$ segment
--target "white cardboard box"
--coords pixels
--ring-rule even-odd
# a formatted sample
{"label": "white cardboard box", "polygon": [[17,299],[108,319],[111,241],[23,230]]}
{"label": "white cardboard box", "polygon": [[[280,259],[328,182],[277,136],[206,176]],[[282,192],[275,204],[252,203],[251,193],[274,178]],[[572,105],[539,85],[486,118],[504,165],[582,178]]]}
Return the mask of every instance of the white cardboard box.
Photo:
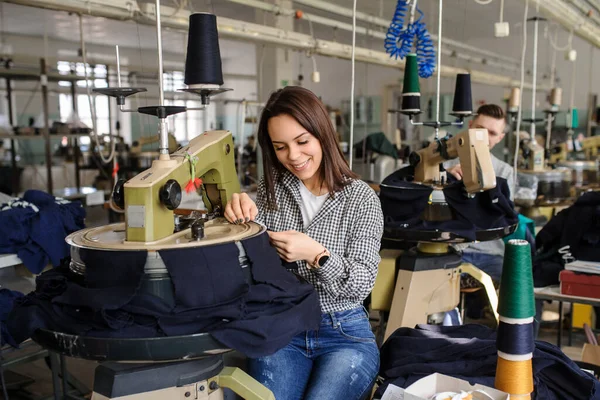
{"label": "white cardboard box", "polygon": [[381,400],[430,400],[435,394],[445,392],[455,392],[459,393],[463,391],[469,392],[479,390],[488,394],[489,396],[479,392],[473,392],[473,400],[510,400],[509,394],[500,391],[480,384],[470,385],[468,381],[463,380],[437,373],[425,377],[417,381],[404,390],[392,385],[389,385]]}

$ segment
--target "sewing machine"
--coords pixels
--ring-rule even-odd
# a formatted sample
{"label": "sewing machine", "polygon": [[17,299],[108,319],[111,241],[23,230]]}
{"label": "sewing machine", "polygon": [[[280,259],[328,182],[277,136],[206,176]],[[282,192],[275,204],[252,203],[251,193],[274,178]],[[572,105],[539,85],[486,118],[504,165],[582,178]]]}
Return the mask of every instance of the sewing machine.
{"label": "sewing machine", "polygon": [[558,162],[567,160],[570,153],[583,152],[585,160],[595,161],[598,157],[598,150],[600,147],[600,136],[592,136],[579,139],[573,139],[571,136],[567,141],[560,144],[551,149],[549,159],[549,164],[554,164]]}
{"label": "sewing machine", "polygon": [[[173,211],[181,202],[182,188],[197,177],[202,181],[202,196],[209,213],[221,207],[223,209],[231,195],[240,191],[235,168],[232,134],[226,131],[208,131],[191,140],[189,144],[169,156],[160,158],[154,161],[151,168],[139,174],[127,182],[118,183],[115,187],[113,197],[118,206],[126,210],[126,242],[155,242],[164,239],[173,234],[175,223]],[[194,176],[190,175],[193,161]]]}
{"label": "sewing machine", "polygon": [[[117,62],[118,87],[100,88],[94,91],[115,97],[121,112],[137,112],[159,117],[159,136],[138,142],[159,141],[157,157],[149,168],[130,179],[116,182],[111,201],[125,212],[125,222],[80,230],[65,238],[71,249],[70,278],[86,286],[86,261],[101,254],[108,259],[116,259],[120,252],[136,253],[144,264],[142,277],[134,295],[150,295],[162,300],[160,307],[175,311],[176,297],[173,281],[159,251],[175,248],[179,254],[187,254],[201,246],[216,246],[233,242],[236,246],[220,246],[215,250],[226,259],[237,261],[247,284],[251,282],[250,262],[241,241],[264,234],[267,228],[253,222],[236,225],[227,222],[222,213],[232,194],[240,191],[235,166],[232,133],[227,131],[211,131],[198,134],[188,145],[174,152],[169,151],[173,146],[168,134],[167,117],[178,113],[205,109],[211,96],[231,89],[220,88],[223,82],[219,53],[216,16],[205,13],[191,14],[186,65],[185,91],[200,95],[202,108],[190,108],[164,105],[163,82],[159,79],[159,105],[140,107],[136,110],[124,110],[125,98],[147,89],[121,87],[118,53]],[[62,355],[102,361],[96,369],[92,399],[203,399],[218,400],[224,398],[223,388],[228,388],[245,399],[259,400],[274,399],[272,392],[238,368],[224,367],[223,354],[232,351],[208,333],[197,333],[178,336],[162,336],[159,329],[155,336],[123,339],[116,337],[95,337],[38,329],[32,338],[44,347]],[[176,212],[182,200],[182,190],[201,194],[206,211],[195,211],[186,216]],[[162,74],[161,33],[160,18],[156,18],[159,55],[159,78]],[[213,30],[211,47],[197,36]],[[211,67],[201,68],[193,63],[198,60],[214,63]],[[151,309],[161,316],[166,312]],[[156,0],[156,9],[160,9],[160,1]]]}
{"label": "sewing machine", "polygon": [[437,184],[442,182],[440,175],[440,165],[443,161],[458,158],[460,159],[463,173],[463,182],[468,193],[473,193],[494,188],[496,184],[495,176],[489,151],[489,142],[487,130],[483,129],[470,129],[450,138],[445,138],[433,142],[427,147],[411,154],[409,158],[410,163],[415,167],[415,181],[424,184]]}
{"label": "sewing machine", "polygon": [[[168,272],[158,253],[162,249],[179,249],[183,252],[192,247],[216,245],[248,238],[264,233],[264,228],[252,222],[241,225],[231,225],[220,215],[232,193],[239,191],[233,156],[233,143],[231,133],[226,131],[211,131],[199,135],[185,147],[170,155],[166,155],[154,161],[152,167],[129,180],[116,185],[112,200],[125,210],[126,222],[81,230],[68,236],[67,241],[71,247],[71,273],[85,277],[85,264],[80,254],[87,249],[110,251],[145,250],[148,254],[144,272],[147,278],[143,280],[140,290],[159,297],[168,304],[175,305],[175,296]],[[110,362],[101,364],[96,370],[93,399],[186,398],[193,395],[195,399],[223,399],[222,387],[227,387],[246,399],[272,399],[272,393],[238,368],[224,367],[222,354],[230,351],[206,333],[183,336],[132,339],[94,338],[41,330],[36,335],[35,340],[47,348],[71,356]],[[208,213],[195,212],[185,217],[174,212],[181,200],[181,188],[196,178],[202,179],[202,196]],[[193,176],[189,163],[194,163]]]}
{"label": "sewing machine", "polygon": [[[378,274],[372,294],[372,308],[389,314],[383,339],[386,340],[398,327],[413,327],[417,324],[427,323],[429,315],[454,309],[460,302],[460,277],[462,273],[468,273],[483,284],[496,316],[497,297],[491,278],[473,265],[461,262],[461,255],[449,250],[449,244],[465,242],[464,238],[452,233],[437,230],[423,231],[410,230],[391,236],[384,232],[384,242]],[[415,169],[414,181],[434,188],[426,208],[420,218],[426,220],[439,221],[452,219],[452,213],[445,199],[442,191],[445,181],[440,172],[440,162],[459,157],[463,173],[463,182],[468,195],[496,187],[496,178],[493,170],[489,149],[488,132],[484,129],[470,129],[450,138],[444,138],[434,142],[427,147],[411,155],[410,160]],[[477,232],[477,240],[494,240],[510,234],[516,226]],[[417,246],[407,251],[396,249],[394,243],[418,241]]]}

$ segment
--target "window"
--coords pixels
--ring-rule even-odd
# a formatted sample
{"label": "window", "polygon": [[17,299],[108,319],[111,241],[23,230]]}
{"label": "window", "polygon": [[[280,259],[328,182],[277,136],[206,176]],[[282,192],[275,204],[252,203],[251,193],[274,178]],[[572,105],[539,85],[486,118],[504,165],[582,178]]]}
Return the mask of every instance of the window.
{"label": "window", "polygon": [[177,90],[185,87],[184,80],[184,73],[181,71],[172,71],[163,73],[163,88],[165,92],[176,92]]}
{"label": "window", "polygon": [[[106,80],[107,74],[107,69],[106,65],[88,65],[84,70],[84,64],[80,62],[74,62],[58,61],[57,68],[59,73],[67,75],[72,73],[84,77],[87,68],[87,79],[90,89],[105,87],[109,86]],[[98,134],[105,134],[109,133],[110,124],[109,113],[109,97],[104,95],[98,95],[92,94],[92,102],[96,117],[96,129]],[[91,111],[86,88],[86,83],[85,79],[77,80],[77,107],[79,120],[87,126],[91,128],[93,127]],[[72,104],[72,95],[61,93],[59,96],[60,117],[62,122],[73,122],[74,117]],[[87,145],[91,142],[89,137],[81,137],[80,141],[82,145]],[[59,86],[64,87],[71,87],[70,81],[59,81]]]}

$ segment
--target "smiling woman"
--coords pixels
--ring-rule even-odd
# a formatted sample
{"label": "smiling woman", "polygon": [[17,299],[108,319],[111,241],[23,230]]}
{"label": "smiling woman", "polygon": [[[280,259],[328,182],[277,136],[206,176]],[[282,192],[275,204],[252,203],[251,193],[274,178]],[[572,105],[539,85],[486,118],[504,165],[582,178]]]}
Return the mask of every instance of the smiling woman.
{"label": "smiling woman", "polygon": [[[258,129],[258,140],[264,152],[265,182],[267,190],[267,202],[269,207],[274,207],[274,178],[287,170],[299,178],[312,193],[317,195],[329,192],[333,194],[357,177],[349,168],[337,141],[336,134],[325,107],[315,94],[305,88],[292,86],[280,90],[272,94],[263,112]],[[308,165],[301,165],[306,161]]]}
{"label": "smiling woman", "polygon": [[237,223],[253,220],[263,223],[268,229],[271,244],[283,260],[296,265],[300,275],[315,287],[321,306],[321,324],[318,330],[306,331],[297,336],[284,348],[272,355],[249,361],[250,374],[274,392],[276,399],[362,399],[370,393],[379,365],[379,353],[362,302],[372,290],[377,271],[383,224],[381,205],[375,192],[349,169],[337,142],[336,135],[325,108],[315,94],[301,87],[287,87],[273,93],[265,106],[258,128],[258,137],[263,153],[264,177],[259,185],[256,205],[247,194],[234,194],[225,211],[225,215],[230,222]]}

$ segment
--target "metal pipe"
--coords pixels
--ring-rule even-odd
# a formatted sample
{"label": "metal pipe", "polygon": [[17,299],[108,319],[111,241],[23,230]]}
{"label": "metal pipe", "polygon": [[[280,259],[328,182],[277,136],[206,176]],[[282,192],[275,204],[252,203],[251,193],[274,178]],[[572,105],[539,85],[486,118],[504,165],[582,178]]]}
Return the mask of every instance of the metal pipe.
{"label": "metal pipe", "polygon": [[[115,46],[116,52],[117,71],[118,84],[118,88],[122,87],[121,78],[120,60],[119,51],[119,46],[117,45]],[[108,72],[107,75],[108,77]]]}
{"label": "metal pipe", "polygon": [[596,0],[586,0],[586,2],[595,8],[597,12],[600,12],[600,1]]}
{"label": "metal pipe", "polygon": [[[593,44],[597,47],[600,47],[600,26],[591,21],[586,19],[578,10],[569,5],[564,0],[544,0],[537,3],[546,16],[558,22],[568,31],[572,29],[577,36]],[[524,2],[527,0],[522,0],[520,1]]]}
{"label": "metal pipe", "polygon": [[537,64],[538,42],[538,35],[539,17],[535,16],[534,19],[534,37],[533,60],[532,83],[533,90],[532,91],[532,96],[531,119],[532,119],[531,126],[531,140],[535,140],[535,122],[536,100],[536,91],[537,69]]}
{"label": "metal pipe", "polygon": [[[341,7],[336,4],[319,0],[294,0],[295,3],[303,4],[310,7],[342,16],[350,18],[352,17],[352,10],[347,8]],[[500,56],[496,53],[450,39],[446,39],[447,44],[463,50],[469,51],[502,61],[509,61],[518,65],[519,64],[519,60],[509,57]],[[357,12],[356,18],[363,22],[367,22],[373,25],[388,29],[391,21],[380,18],[374,17],[365,13]],[[433,40],[437,39],[436,35],[431,35]]]}
{"label": "metal pipe", "polygon": [[[499,57],[497,54],[458,42],[452,44],[453,46],[476,54],[476,56],[459,53],[451,49],[443,49],[444,55],[454,55],[467,61],[472,62],[485,63],[487,65],[513,71],[517,71],[519,68],[518,60],[509,58]],[[227,1],[252,7],[276,14],[281,14],[287,16],[296,16],[296,10],[290,9],[256,0],[227,0]],[[333,20],[329,18],[319,16],[309,13],[303,12],[301,19],[323,25],[351,32],[353,28],[351,24]],[[382,39],[386,38],[385,32],[371,30],[363,27],[356,27],[356,33]],[[386,28],[389,26],[389,21],[382,26]],[[454,41],[448,39],[444,39],[449,43]],[[436,36],[432,35],[435,41]]]}
{"label": "metal pipe", "polygon": [[350,148],[349,155],[349,167],[351,171],[353,167],[354,126],[355,100],[355,78],[356,44],[355,28],[356,28],[356,13],[357,0],[353,0],[353,5],[352,19],[353,25],[352,40],[351,57],[351,79],[350,108],[350,131],[349,144]]}
{"label": "metal pipe", "polygon": [[42,97],[43,107],[44,128],[45,148],[45,155],[47,175],[47,186],[48,192],[51,196],[53,193],[52,164],[52,159],[49,126],[49,115],[48,92],[48,81],[46,73],[46,63],[44,58],[40,58],[40,77]]}
{"label": "metal pipe", "polygon": [[246,114],[246,110],[247,102],[243,101],[237,105],[241,108],[239,127],[239,143],[233,147],[238,148],[237,160],[238,178],[241,184],[243,178],[242,165],[242,159],[244,135],[245,121]]}
{"label": "metal pipe", "polygon": [[[220,37],[263,43],[305,51],[309,50],[316,54],[344,59],[351,59],[352,46],[325,40],[315,40],[309,35],[227,18],[219,17],[217,23]],[[139,9],[135,3],[124,4],[120,1],[114,0],[106,0],[99,4],[96,0],[85,1],[77,0],[5,0],[11,3],[57,10],[73,12],[119,20],[129,18],[141,24],[152,24],[145,18],[137,17],[133,14]],[[519,81],[507,76],[475,70],[470,70],[448,66],[442,66],[441,71],[442,76],[454,78],[458,73],[470,73],[472,82],[485,84],[493,86],[508,87],[519,85]],[[356,47],[356,60],[403,70],[405,63],[401,60],[392,60],[386,52]],[[183,31],[188,29],[186,16],[190,13],[183,10],[172,17],[162,16],[162,26]],[[162,9],[167,12],[175,10],[164,5]],[[545,86],[538,89],[548,90],[551,86]],[[532,88],[527,83],[524,88]]]}
{"label": "metal pipe", "polygon": [[[19,176],[17,171],[16,150],[16,145],[15,140],[11,138],[10,142],[11,148],[11,179],[12,183],[11,188],[11,194],[17,195],[19,190]],[[9,123],[11,130],[11,135],[15,134],[13,130],[15,125],[14,120],[13,100],[12,89],[12,84],[10,79],[6,77],[6,94],[8,109],[9,119]]]}
{"label": "metal pipe", "polygon": [[[160,0],[155,0],[155,7],[156,22],[157,38],[158,66],[159,100],[159,106],[164,108],[164,98],[163,65],[162,47],[161,28],[161,13]],[[159,135],[160,139],[159,148],[159,154],[168,156],[169,152],[168,139],[168,126],[166,117],[162,118],[159,118]]]}
{"label": "metal pipe", "polygon": [[436,89],[437,87],[436,96],[436,120],[435,135],[436,141],[439,137],[440,113],[439,107],[440,105],[440,81],[441,77],[440,73],[441,65],[441,52],[440,50],[442,46],[442,16],[443,0],[439,0],[438,21],[438,48],[437,71],[437,76]]}
{"label": "metal pipe", "polygon": [[583,13],[585,17],[590,19],[594,21],[596,24],[600,24],[600,19],[593,11],[590,7],[588,7],[579,0],[570,0],[571,3]]}
{"label": "metal pipe", "polygon": [[[78,140],[76,136],[72,138],[74,157],[75,177],[76,187],[79,192],[80,189],[80,175],[79,160],[80,152]],[[78,107],[77,108],[76,81],[71,81],[70,92],[72,100],[72,108],[74,113],[77,113]]]}

